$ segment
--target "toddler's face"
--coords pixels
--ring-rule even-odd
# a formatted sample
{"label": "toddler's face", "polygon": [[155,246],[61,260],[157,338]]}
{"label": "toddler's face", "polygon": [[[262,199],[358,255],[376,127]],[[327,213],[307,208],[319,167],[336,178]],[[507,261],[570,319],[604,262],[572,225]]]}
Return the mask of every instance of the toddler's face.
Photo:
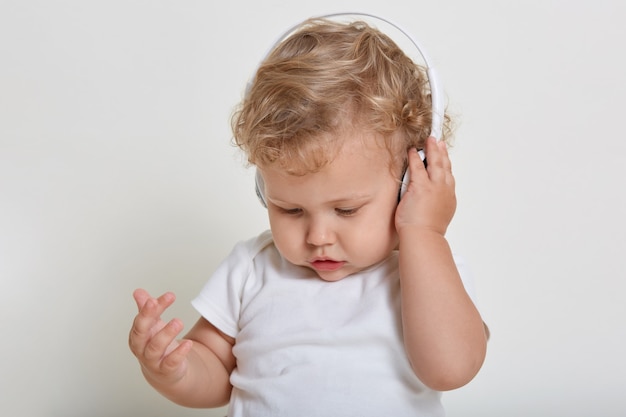
{"label": "toddler's face", "polygon": [[397,179],[389,169],[390,156],[387,149],[375,142],[374,138],[355,135],[345,136],[344,144],[338,156],[320,171],[299,176],[291,175],[276,167],[266,167],[260,170],[264,179],[270,224],[276,246],[283,256],[291,263],[313,269],[323,280],[336,281],[384,260],[397,245],[397,236],[394,225],[394,218],[399,186],[399,173]]}

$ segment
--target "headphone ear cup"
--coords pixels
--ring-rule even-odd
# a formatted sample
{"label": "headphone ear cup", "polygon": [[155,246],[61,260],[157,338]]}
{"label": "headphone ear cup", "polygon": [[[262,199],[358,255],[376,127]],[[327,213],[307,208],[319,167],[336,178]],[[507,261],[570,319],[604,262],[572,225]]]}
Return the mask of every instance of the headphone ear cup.
{"label": "headphone ear cup", "polygon": [[267,204],[265,199],[264,192],[265,188],[264,181],[261,174],[257,168],[255,176],[255,188],[256,194],[260,202],[263,206],[263,207],[267,208]]}
{"label": "headphone ear cup", "polygon": [[[405,169],[402,179],[398,196],[398,203],[405,193],[408,187],[408,185],[410,181],[409,170],[408,165]],[[424,150],[419,150],[418,153],[423,163],[425,168],[429,167],[428,166],[428,165]]]}
{"label": "headphone ear cup", "polygon": [[405,193],[408,186],[410,180],[408,167],[407,167],[404,172],[401,183],[398,195],[398,203]]}

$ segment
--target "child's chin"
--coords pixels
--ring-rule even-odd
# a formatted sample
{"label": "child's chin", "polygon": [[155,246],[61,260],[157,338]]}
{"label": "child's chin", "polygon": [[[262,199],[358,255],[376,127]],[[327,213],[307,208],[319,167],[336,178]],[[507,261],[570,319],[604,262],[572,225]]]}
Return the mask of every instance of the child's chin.
{"label": "child's chin", "polygon": [[343,268],[335,271],[315,271],[320,279],[329,282],[336,282],[341,280],[347,277],[356,271],[349,271]]}

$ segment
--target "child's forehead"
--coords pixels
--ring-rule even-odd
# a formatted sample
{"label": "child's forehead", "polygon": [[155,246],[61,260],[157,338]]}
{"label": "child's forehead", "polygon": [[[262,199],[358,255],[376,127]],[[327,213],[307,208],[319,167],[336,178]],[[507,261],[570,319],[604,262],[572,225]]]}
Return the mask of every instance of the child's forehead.
{"label": "child's forehead", "polygon": [[[393,138],[388,138],[378,133],[358,128],[352,129],[343,129],[335,133],[324,134],[325,137],[312,138],[308,142],[309,146],[304,145],[298,151],[295,158],[284,157],[272,163],[270,168],[281,171],[288,175],[302,176],[322,170],[330,164],[343,163],[354,160],[359,160],[370,165],[372,169],[395,167],[399,154],[405,145],[394,143]],[[314,145],[314,141],[320,141]]]}

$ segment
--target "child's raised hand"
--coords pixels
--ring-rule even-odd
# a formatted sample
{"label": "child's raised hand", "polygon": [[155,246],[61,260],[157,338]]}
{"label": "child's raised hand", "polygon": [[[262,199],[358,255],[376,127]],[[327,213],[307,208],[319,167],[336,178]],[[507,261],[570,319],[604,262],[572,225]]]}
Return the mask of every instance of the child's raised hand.
{"label": "child's raised hand", "polygon": [[192,346],[192,342],[188,340],[180,342],[176,341],[176,336],[184,329],[181,320],[175,319],[165,323],[160,316],[175,300],[174,294],[168,292],[157,298],[153,298],[144,289],[139,289],[132,293],[140,313],[135,317],[129,336],[129,347],[139,361],[146,376],[151,382],[159,384],[174,384],[184,377],[187,367],[186,357]]}
{"label": "child's raised hand", "polygon": [[422,228],[433,231],[444,235],[456,209],[455,181],[451,169],[451,164],[445,142],[437,142],[435,138],[431,137],[427,140],[425,151],[428,164],[427,169],[424,165],[415,149],[411,149],[408,156],[410,175],[410,181],[406,192],[400,202],[396,211],[395,222],[397,231],[406,226]]}

